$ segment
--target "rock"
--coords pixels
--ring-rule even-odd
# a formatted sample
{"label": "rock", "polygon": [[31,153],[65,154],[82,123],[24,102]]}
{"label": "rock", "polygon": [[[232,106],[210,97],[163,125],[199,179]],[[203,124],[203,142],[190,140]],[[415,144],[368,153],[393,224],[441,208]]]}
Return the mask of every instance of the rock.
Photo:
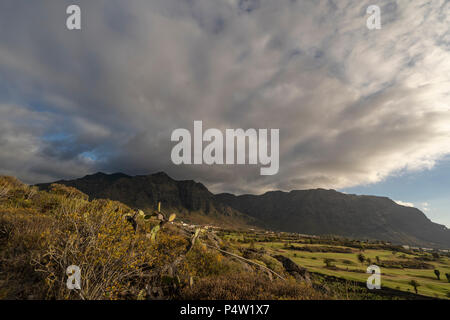
{"label": "rock", "polygon": [[130,216],[126,216],[125,218],[132,226],[135,233],[137,230],[137,223],[134,217]]}
{"label": "rock", "polygon": [[243,257],[247,259],[257,259],[261,256],[260,255],[256,249],[244,248],[243,250],[242,248]]}
{"label": "rock", "polygon": [[281,262],[283,266],[287,273],[288,273],[298,280],[304,281],[310,283],[311,283],[310,276],[307,270],[306,269],[299,266],[293,261],[290,259],[282,255],[277,255],[272,257],[274,258]]}
{"label": "rock", "polygon": [[312,286],[314,289],[319,291],[324,294],[328,295],[331,294],[331,290],[326,285],[314,283],[313,282]]}

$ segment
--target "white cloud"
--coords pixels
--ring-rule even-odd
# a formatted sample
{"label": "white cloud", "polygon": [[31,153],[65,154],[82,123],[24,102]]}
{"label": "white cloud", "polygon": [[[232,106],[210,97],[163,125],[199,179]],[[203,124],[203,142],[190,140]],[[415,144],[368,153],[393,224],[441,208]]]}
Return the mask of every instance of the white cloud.
{"label": "white cloud", "polygon": [[399,201],[401,200],[395,200],[396,203],[402,206],[409,207],[415,207],[414,203]]}
{"label": "white cloud", "polygon": [[[14,174],[28,181],[43,181],[63,177],[72,177],[97,170],[143,173],[164,170],[177,178],[192,178],[206,182],[214,191],[261,192],[270,189],[291,189],[316,187],[339,188],[378,182],[395,173],[430,168],[450,151],[450,91],[449,2],[444,0],[428,1],[379,1],[382,11],[382,30],[371,31],[366,28],[366,9],[373,1],[293,1],[289,0],[269,1],[216,1],[205,0],[179,1],[172,0],[80,1],[84,24],[80,33],[65,30],[65,3],[52,1],[37,2],[4,0],[0,6],[0,29],[0,92],[0,106],[7,115],[13,104],[23,115],[13,119],[9,116],[0,118],[5,142],[0,150],[0,173]],[[254,167],[174,167],[170,161],[170,133],[178,127],[191,128],[194,120],[203,120],[205,127],[224,128],[280,128],[280,174],[262,178]],[[44,137],[57,134],[65,138],[49,142]],[[85,157],[86,152],[96,154],[97,163]],[[33,124],[23,129],[22,120]]]}
{"label": "white cloud", "polygon": [[431,210],[430,206],[428,202],[424,202],[420,204],[419,208],[423,211],[427,213],[431,212]]}

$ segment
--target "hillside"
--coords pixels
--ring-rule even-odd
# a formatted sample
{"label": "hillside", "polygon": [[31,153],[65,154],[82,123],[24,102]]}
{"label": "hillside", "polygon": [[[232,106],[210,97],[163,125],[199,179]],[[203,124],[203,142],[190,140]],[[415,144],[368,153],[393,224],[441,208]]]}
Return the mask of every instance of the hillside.
{"label": "hillside", "polygon": [[331,190],[316,189],[316,190],[293,191],[288,193],[282,192],[269,192],[260,196],[249,195],[237,196],[226,194],[216,195],[216,200],[244,213],[259,219],[272,229],[293,232],[317,235],[323,235],[330,234],[363,239],[376,239],[411,245],[450,248],[450,230],[444,226],[432,222],[418,209],[399,205],[390,199],[383,197],[350,195]]}
{"label": "hillside", "polygon": [[[318,283],[303,269],[294,264],[303,275],[294,273],[265,250],[250,250],[262,261],[258,263],[245,258],[249,249],[221,240],[214,231],[186,226],[177,220],[176,214],[168,215],[163,212],[153,216],[135,215],[136,211],[121,203],[103,199],[89,201],[87,195],[71,187],[54,184],[45,191],[23,184],[15,178],[0,176],[0,300],[80,300],[154,300],[169,299],[182,300],[205,299],[248,300],[307,299],[328,299],[348,297],[348,291],[343,292],[339,287],[333,292]],[[370,293],[355,290],[355,299],[370,297]],[[69,279],[78,286],[69,289]],[[80,275],[77,280],[76,267]]]}
{"label": "hillside", "polygon": [[[225,226],[242,227],[257,226],[273,230],[318,235],[330,234],[363,239],[374,239],[425,247],[450,248],[450,231],[444,226],[432,222],[419,209],[401,206],[386,197],[347,195],[333,190],[321,189],[285,192],[277,191],[259,195],[249,195],[237,196],[229,194],[212,194],[203,184],[192,181],[176,181],[164,173],[142,176],[129,176],[121,173],[108,175],[101,172],[78,179],[67,181],[58,181],[57,183],[77,188],[92,198],[105,198],[119,201],[131,207],[152,211],[159,200],[163,203],[164,208],[180,212],[182,219],[197,223],[212,223]],[[49,184],[40,184],[40,188],[48,188]]]}
{"label": "hillside", "polygon": [[[382,244],[373,244],[357,241],[303,236],[296,234],[267,232],[254,230],[216,229],[187,225],[178,220],[177,213],[169,215],[164,210],[157,214],[146,216],[119,202],[102,199],[89,201],[87,195],[74,188],[54,183],[45,192],[24,184],[14,178],[0,176],[0,299],[99,300],[159,300],[163,299],[186,300],[315,300],[350,299],[355,300],[448,298],[447,286],[450,276],[448,256]],[[373,259],[382,266],[384,275],[389,275],[380,290],[368,290],[366,286],[366,269]],[[75,279],[73,273],[78,266],[80,273],[78,290],[67,288],[68,279]],[[412,279],[420,284],[419,290],[412,294]],[[436,277],[434,269],[442,271],[442,278]],[[364,251],[364,261],[359,259]]]}
{"label": "hillside", "polygon": [[[129,176],[121,173],[111,174],[98,173],[74,180],[66,181],[57,181],[56,183],[76,188],[86,194],[92,199],[109,199],[119,201],[131,207],[149,211],[156,209],[156,204],[160,201],[165,210],[178,212],[181,219],[190,222],[202,224],[214,223],[222,225],[247,228],[258,223],[255,218],[250,217],[216,201],[213,194],[202,184],[191,180],[181,181],[176,181],[164,173],[160,172],[152,175],[138,176]],[[48,189],[51,184],[39,184],[40,189]]]}

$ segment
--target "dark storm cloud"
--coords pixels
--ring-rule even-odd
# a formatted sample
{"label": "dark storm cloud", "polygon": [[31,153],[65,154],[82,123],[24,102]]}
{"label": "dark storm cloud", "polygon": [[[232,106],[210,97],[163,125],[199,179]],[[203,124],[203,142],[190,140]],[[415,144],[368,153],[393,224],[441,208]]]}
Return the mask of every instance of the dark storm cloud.
{"label": "dark storm cloud", "polygon": [[[66,8],[72,1],[4,1],[0,5],[0,173],[15,175],[28,182],[39,182],[79,176],[99,170],[142,174],[164,170],[174,177],[201,180],[215,191],[258,192],[274,188],[344,187],[377,182],[397,172],[430,168],[441,158],[450,152],[449,101],[450,59],[449,48],[449,1],[377,1],[382,10],[382,30],[371,31],[366,28],[366,9],[372,1],[294,1],[190,0],[76,1],[82,8],[82,31],[69,31],[65,28]],[[280,174],[262,178],[257,167],[205,166],[176,167],[170,162],[171,132],[177,128],[193,129],[193,120],[202,120],[205,128],[280,128]]]}

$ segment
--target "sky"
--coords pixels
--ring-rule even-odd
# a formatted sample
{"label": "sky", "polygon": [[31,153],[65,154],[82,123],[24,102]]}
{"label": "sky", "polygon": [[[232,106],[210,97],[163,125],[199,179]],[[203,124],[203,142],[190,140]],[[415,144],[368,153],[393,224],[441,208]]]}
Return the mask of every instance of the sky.
{"label": "sky", "polygon": [[[356,0],[131,0],[61,1],[2,0],[0,4],[0,174],[16,176],[28,184],[74,178],[101,171],[109,173],[145,174],[164,171],[174,178],[201,180],[212,192],[261,193],[270,190],[325,188],[351,193],[389,196],[398,203],[419,207],[434,221],[450,226],[449,196],[450,174],[450,0],[360,1]],[[194,120],[202,120],[204,128],[280,129],[280,169],[276,176],[260,176],[259,166],[195,165],[174,165],[171,160],[171,133],[178,128],[193,130]],[[73,3],[81,7],[81,30],[68,30],[66,8]],[[381,8],[381,30],[369,30],[366,24],[370,4]]]}

